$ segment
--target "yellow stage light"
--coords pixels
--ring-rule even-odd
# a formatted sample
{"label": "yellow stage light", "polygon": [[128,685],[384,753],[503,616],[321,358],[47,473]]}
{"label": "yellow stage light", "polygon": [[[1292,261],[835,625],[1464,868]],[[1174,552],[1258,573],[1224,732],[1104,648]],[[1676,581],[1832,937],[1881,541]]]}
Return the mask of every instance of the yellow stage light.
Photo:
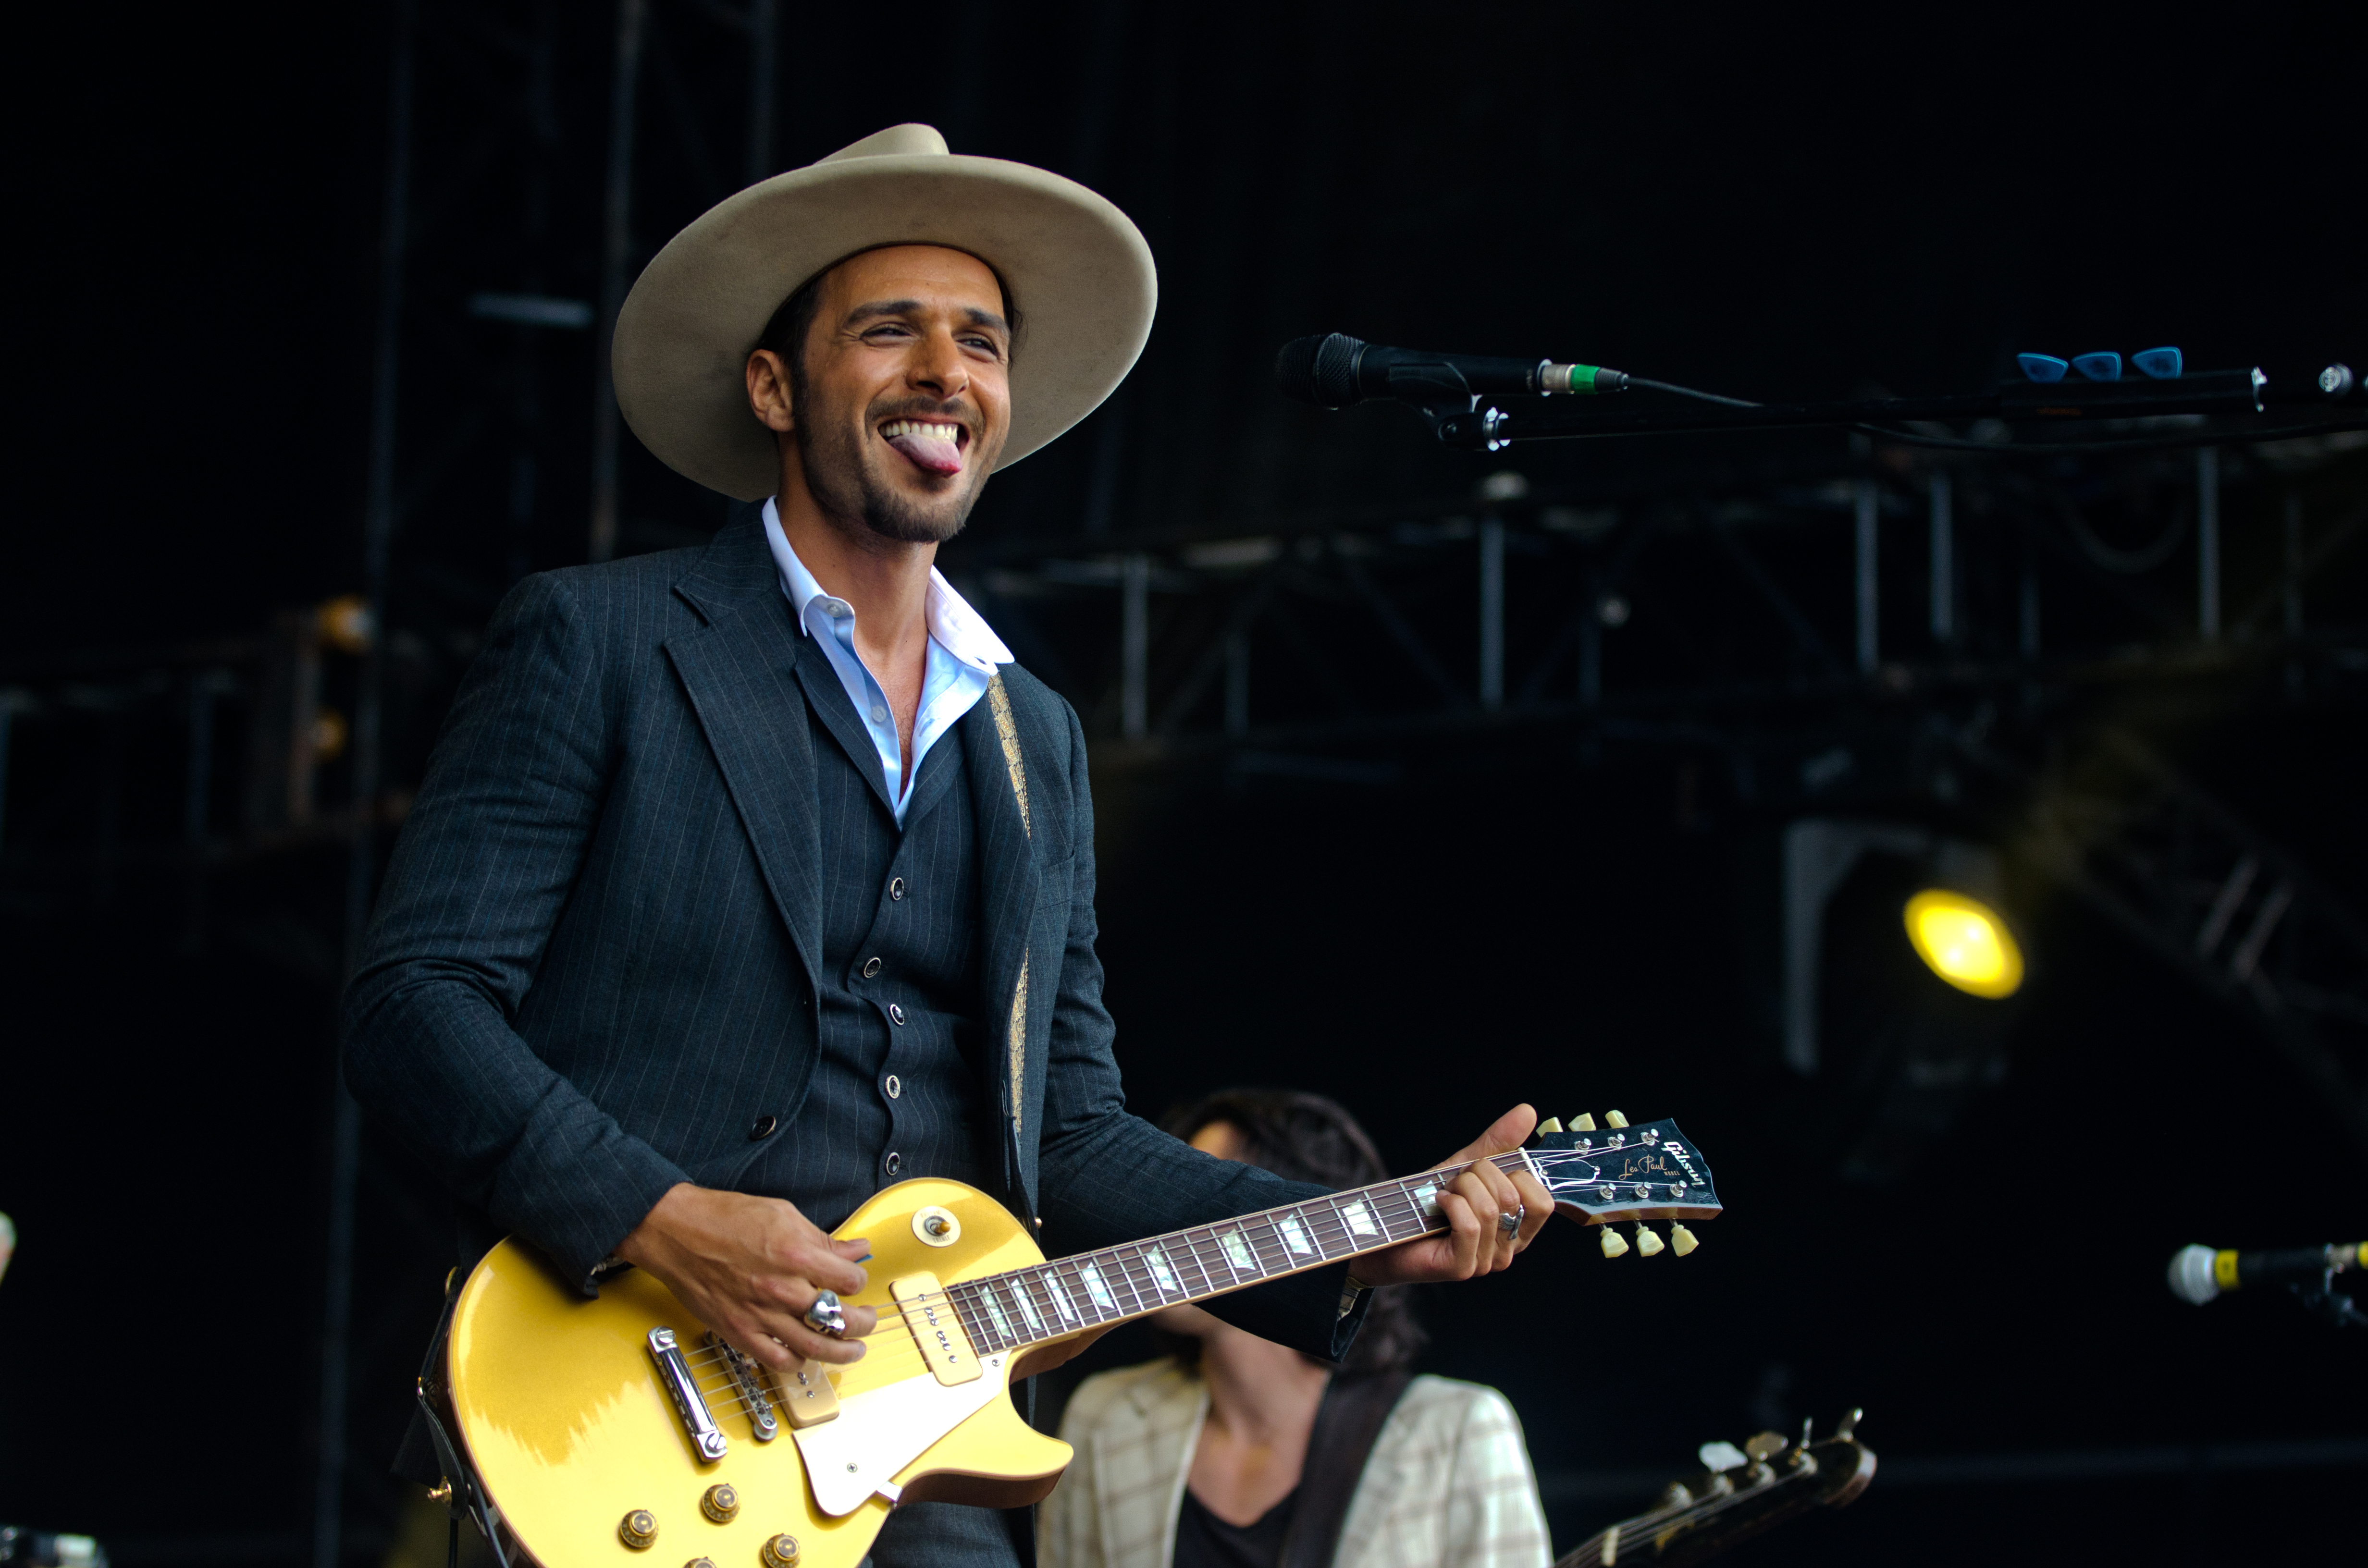
{"label": "yellow stage light", "polygon": [[2000,915],[1977,900],[1950,891],[1928,890],[1916,893],[1906,905],[1904,919],[1908,937],[1920,959],[1944,982],[1971,994],[1994,999],[2010,996],[2021,987],[2025,965],[2018,945]]}

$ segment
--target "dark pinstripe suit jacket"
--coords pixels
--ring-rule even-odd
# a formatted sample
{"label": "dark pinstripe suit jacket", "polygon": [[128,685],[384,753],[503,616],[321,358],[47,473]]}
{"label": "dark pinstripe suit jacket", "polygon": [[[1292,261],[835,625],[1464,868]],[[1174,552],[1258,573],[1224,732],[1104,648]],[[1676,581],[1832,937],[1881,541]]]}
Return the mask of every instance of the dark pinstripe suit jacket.
{"label": "dark pinstripe suit jacket", "polygon": [[[676,1182],[732,1189],[758,1153],[747,1132],[756,1113],[801,1114],[815,1055],[821,843],[813,745],[796,662],[822,656],[797,630],[758,526],[739,521],[705,547],[529,577],[507,597],[457,699],[396,849],[345,1008],[347,1079],[366,1111],[430,1163],[463,1205],[534,1241],[588,1289],[592,1270]],[[1065,701],[1014,665],[1002,676],[1028,795],[1018,799],[993,704],[982,700],[962,722],[983,869],[984,979],[978,1014],[994,1040],[1007,1201],[1042,1221],[1048,1252],[1074,1252],[1308,1197],[1313,1189],[1196,1153],[1125,1111],[1095,948],[1093,820],[1082,728]],[[1250,1331],[1322,1356],[1344,1352],[1357,1320],[1335,1321],[1343,1269],[1331,1267],[1229,1298],[1216,1310]]]}

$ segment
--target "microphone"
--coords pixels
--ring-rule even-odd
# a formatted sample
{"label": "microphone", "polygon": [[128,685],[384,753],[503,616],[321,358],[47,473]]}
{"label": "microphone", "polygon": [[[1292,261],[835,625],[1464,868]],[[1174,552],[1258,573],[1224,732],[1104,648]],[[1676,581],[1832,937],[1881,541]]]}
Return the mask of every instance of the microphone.
{"label": "microphone", "polygon": [[1624,390],[1630,382],[1626,373],[1600,367],[1539,360],[1438,353],[1383,347],[1337,333],[1297,338],[1282,346],[1276,361],[1277,383],[1283,396],[1329,409],[1338,409],[1370,398],[1396,398],[1426,408],[1450,402],[1463,405],[1474,395],[1608,392]]}
{"label": "microphone", "polygon": [[2368,1267],[2368,1242],[2266,1252],[2241,1252],[2191,1244],[2170,1258],[2167,1278],[2173,1293],[2194,1304],[2205,1304],[2225,1290],[2284,1284],[2323,1286],[2328,1275],[2355,1267]]}

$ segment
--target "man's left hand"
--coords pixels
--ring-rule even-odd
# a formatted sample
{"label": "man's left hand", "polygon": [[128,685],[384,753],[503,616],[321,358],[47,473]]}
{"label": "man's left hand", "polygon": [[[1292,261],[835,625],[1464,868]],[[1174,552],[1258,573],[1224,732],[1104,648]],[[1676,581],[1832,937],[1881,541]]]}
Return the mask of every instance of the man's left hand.
{"label": "man's left hand", "polygon": [[[1487,1158],[1520,1148],[1534,1131],[1538,1119],[1533,1108],[1524,1103],[1505,1113],[1475,1141],[1440,1163],[1441,1166],[1470,1164],[1436,1199],[1451,1229],[1360,1258],[1351,1266],[1358,1281],[1372,1286],[1461,1280],[1506,1269],[1553,1214],[1553,1202],[1541,1183],[1525,1168],[1508,1175]],[[1518,1230],[1506,1231],[1498,1216],[1520,1214]]]}

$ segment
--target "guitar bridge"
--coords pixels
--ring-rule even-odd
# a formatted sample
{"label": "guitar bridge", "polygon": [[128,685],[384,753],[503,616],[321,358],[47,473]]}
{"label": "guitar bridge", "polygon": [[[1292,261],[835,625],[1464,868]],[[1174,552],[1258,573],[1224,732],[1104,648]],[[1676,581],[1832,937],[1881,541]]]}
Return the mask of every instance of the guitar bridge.
{"label": "guitar bridge", "polygon": [[673,1329],[662,1325],[648,1332],[647,1347],[683,1422],[692,1447],[700,1459],[711,1463],[721,1459],[727,1449],[726,1438],[717,1426],[689,1370]]}
{"label": "guitar bridge", "polygon": [[773,1441],[780,1431],[769,1391],[761,1368],[711,1332],[703,1338],[702,1348],[712,1357],[721,1359],[741,1405],[749,1418],[752,1434],[759,1444]]}

